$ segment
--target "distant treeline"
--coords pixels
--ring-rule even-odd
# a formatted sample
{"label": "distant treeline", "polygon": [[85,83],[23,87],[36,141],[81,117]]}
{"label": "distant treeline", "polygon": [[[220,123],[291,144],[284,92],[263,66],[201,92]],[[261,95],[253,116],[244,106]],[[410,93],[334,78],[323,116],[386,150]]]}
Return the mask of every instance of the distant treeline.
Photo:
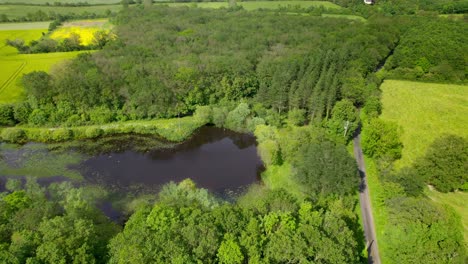
{"label": "distant treeline", "polygon": [[34,12],[29,12],[25,14],[25,15],[21,17],[9,18],[7,14],[0,14],[0,22],[28,22],[45,21],[58,20],[81,19],[89,19],[110,17],[116,14],[109,9],[102,12],[92,12],[84,11],[80,13],[75,13],[71,11],[71,12],[64,14],[53,11],[46,12],[42,10],[38,10]]}

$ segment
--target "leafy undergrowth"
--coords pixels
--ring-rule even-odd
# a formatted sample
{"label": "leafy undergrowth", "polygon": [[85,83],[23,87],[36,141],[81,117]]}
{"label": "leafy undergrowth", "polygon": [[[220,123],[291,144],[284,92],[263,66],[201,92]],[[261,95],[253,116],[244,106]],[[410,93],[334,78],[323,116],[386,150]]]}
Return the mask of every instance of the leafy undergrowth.
{"label": "leafy undergrowth", "polygon": [[461,216],[462,223],[464,228],[464,233],[465,245],[468,249],[468,202],[467,204],[468,198],[468,193],[464,192],[458,192],[442,193],[437,191],[432,188],[425,190],[426,195],[435,202],[443,204],[448,205],[454,208],[457,213]]}

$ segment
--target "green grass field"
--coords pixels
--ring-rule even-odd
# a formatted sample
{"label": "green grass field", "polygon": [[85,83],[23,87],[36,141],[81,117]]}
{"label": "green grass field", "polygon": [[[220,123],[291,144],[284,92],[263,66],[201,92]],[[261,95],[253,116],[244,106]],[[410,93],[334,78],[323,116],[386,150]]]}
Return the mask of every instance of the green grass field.
{"label": "green grass field", "polygon": [[104,17],[107,9],[108,10],[115,12],[119,11],[122,7],[122,5],[107,5],[95,6],[75,7],[53,6],[38,6],[16,5],[0,5],[0,14],[4,14],[7,15],[8,19],[12,19],[16,18],[25,17],[29,13],[34,13],[41,10],[47,14],[53,12],[64,15],[69,14],[82,14],[83,12],[94,13],[99,16]]}
{"label": "green grass field", "polygon": [[63,4],[67,3],[68,4],[74,4],[79,3],[86,2],[91,5],[102,4],[117,4],[121,1],[117,0],[62,0],[58,1],[54,0],[0,0],[1,5],[2,4],[6,3],[15,4],[19,3],[22,4],[45,5],[48,3],[52,6],[55,2],[59,2]]}
{"label": "green grass field", "polygon": [[468,246],[468,193],[464,192],[441,193],[434,190],[430,190],[426,190],[426,195],[434,201],[440,203],[444,204],[449,205],[454,208],[461,218],[464,229],[465,246]]}
{"label": "green grass field", "polygon": [[449,133],[468,138],[468,86],[414,82],[406,81],[386,80],[381,87],[383,93],[382,97],[383,111],[381,117],[384,120],[393,121],[403,128],[403,133],[401,139],[404,145],[402,157],[395,165],[398,168],[411,165],[415,159],[424,155],[429,145],[437,138],[443,134]]}
{"label": "green grass field", "polygon": [[[330,2],[322,1],[254,1],[250,2],[238,2],[237,5],[242,6],[246,10],[269,9],[277,9],[281,7],[296,7],[296,6],[301,8],[316,7],[323,6],[321,7],[332,9],[340,9],[341,7],[337,5]],[[228,2],[207,2],[193,3],[187,2],[189,3],[168,3],[167,5],[172,7],[183,6],[194,6],[202,8],[225,8],[229,7]]]}
{"label": "green grass field", "polygon": [[[75,7],[53,6],[39,6],[17,5],[0,5],[0,14],[5,14],[10,19],[24,17],[29,13],[33,13],[41,10],[48,14],[51,12],[64,15],[69,14],[82,14],[83,12],[94,13],[98,16],[103,17],[108,9],[109,11],[115,12],[119,11],[123,6],[119,4],[113,5],[103,5],[93,6]],[[330,2],[322,1],[302,1],[293,0],[289,1],[263,1],[241,2],[236,3],[247,10],[268,9],[277,9],[281,7],[297,7],[302,8],[317,7],[321,6],[330,9],[340,9],[341,7]],[[206,2],[194,3],[189,2],[185,3],[161,3],[161,4],[174,7],[185,6],[190,6],[204,8],[226,8],[229,6],[227,2]]]}
{"label": "green grass field", "polygon": [[[43,32],[47,32],[48,23],[46,24],[41,22],[36,24],[46,26],[42,29],[22,30],[0,30],[0,69],[2,69],[0,72],[0,103],[10,103],[22,100],[23,98],[23,90],[19,84],[19,80],[23,74],[37,70],[41,70],[46,71],[50,70],[51,66],[66,59],[75,57],[79,52],[58,53],[40,54],[18,54],[16,49],[5,45],[5,39],[14,39],[19,38],[24,40],[27,42],[41,37]],[[13,27],[20,28],[26,27],[24,23],[19,23],[20,25],[11,24]],[[33,29],[39,27],[34,23],[25,23],[30,25]]]}
{"label": "green grass field", "polygon": [[[381,87],[383,93],[382,98],[383,108],[382,119],[397,122],[403,129],[402,140],[404,147],[401,160],[397,161],[396,168],[399,168],[410,165],[419,157],[423,156],[431,143],[437,138],[443,134],[449,133],[468,138],[468,86],[414,82],[406,81],[386,80]],[[455,193],[441,193],[434,191],[427,190],[426,194],[433,200],[453,207],[461,217],[464,228],[465,243],[468,240],[468,193],[459,192]],[[378,210],[374,214],[376,219],[380,219]],[[371,182],[369,182],[370,189],[375,188]],[[377,228],[381,224],[377,223]]]}

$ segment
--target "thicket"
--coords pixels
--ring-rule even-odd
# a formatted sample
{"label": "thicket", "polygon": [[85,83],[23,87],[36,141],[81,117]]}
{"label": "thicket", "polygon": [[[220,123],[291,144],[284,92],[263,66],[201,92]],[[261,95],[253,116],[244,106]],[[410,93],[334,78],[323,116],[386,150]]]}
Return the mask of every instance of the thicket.
{"label": "thicket", "polygon": [[96,190],[81,188],[73,188],[70,182],[52,184],[47,188],[39,186],[34,180],[28,179],[24,184],[19,180],[9,180],[6,185],[6,192],[0,193],[0,250],[0,262],[7,263],[106,263],[109,258],[107,246],[108,241],[119,232],[120,227],[112,222],[100,211],[95,206],[98,199],[102,197],[102,190]]}
{"label": "thicket", "polygon": [[8,18],[8,14],[0,14],[0,22],[30,22],[45,21],[49,21],[59,19],[65,19],[69,20],[78,19],[91,19],[109,17],[117,15],[109,9],[103,13],[99,13],[84,11],[80,13],[69,12],[65,14],[61,14],[51,11],[47,13],[45,11],[39,10],[32,13],[27,12],[24,16],[12,18]]}
{"label": "thicket", "polygon": [[73,188],[70,183],[52,184],[48,187],[41,187],[30,179],[24,186],[20,180],[9,180],[6,185],[7,191],[0,194],[0,208],[3,212],[0,216],[0,262],[5,263],[73,263],[79,261],[87,263],[236,263],[264,263],[305,262],[313,260],[324,263],[359,263],[361,259],[360,253],[364,247],[357,217],[353,211],[355,203],[350,200],[335,199],[320,205],[305,201],[299,201],[284,190],[270,190],[256,185],[235,203],[228,203],[213,196],[203,189],[197,189],[191,180],[185,180],[178,184],[170,183],[162,188],[155,200],[142,200],[123,228],[109,221],[96,207],[96,203],[107,194],[101,190],[93,188]]}
{"label": "thicket", "polygon": [[466,27],[466,22],[432,17],[430,18],[419,17],[412,20],[410,26],[402,36],[400,41],[393,54],[387,61],[384,68],[387,78],[415,80],[434,82],[467,83],[468,71],[465,65],[468,65],[468,58],[465,51],[468,50],[468,27]]}
{"label": "thicket", "polygon": [[[103,50],[92,54],[84,54],[48,74],[41,72],[30,73],[23,78],[23,84],[30,99],[29,103],[33,109],[41,109],[47,118],[46,124],[55,125],[76,121],[87,123],[100,122],[89,120],[93,111],[113,113],[108,121],[153,118],[164,118],[190,114],[200,105],[212,105],[222,112],[214,111],[213,123],[221,122],[228,127],[239,125],[239,120],[232,119],[228,114],[238,106],[239,101],[244,100],[256,116],[262,118],[267,124],[282,126],[290,110],[294,110],[299,123],[308,122],[320,123],[330,119],[336,102],[347,99],[355,107],[364,105],[368,96],[377,93],[378,79],[373,76],[372,71],[394,46],[398,38],[398,29],[387,19],[377,19],[371,23],[350,22],[346,20],[280,15],[264,12],[256,12],[155,7],[135,7],[125,11],[116,19],[118,39],[105,46]],[[339,127],[349,122],[350,128],[356,127],[354,117],[341,114],[341,120],[334,120],[336,132],[346,134]],[[346,135],[353,135],[351,130]],[[58,112],[63,114],[56,118]]]}
{"label": "thicket", "polygon": [[386,210],[385,214],[380,213],[387,219],[380,220],[386,224],[379,227],[384,229],[379,238],[379,246],[382,250],[383,258],[394,263],[412,263],[416,262],[433,263],[465,263],[468,257],[465,249],[461,222],[459,217],[452,208],[439,205],[427,198],[424,193],[427,184],[432,184],[441,191],[448,191],[465,188],[467,180],[466,173],[467,156],[465,139],[453,136],[448,136],[437,140],[429,149],[426,155],[419,160],[412,166],[397,170],[393,168],[393,162],[401,156],[402,145],[399,139],[398,129],[395,124],[381,121],[377,118],[363,123],[362,141],[363,149],[367,156],[373,157],[371,163],[377,166],[377,171],[381,186],[381,193],[376,193],[379,210]]}

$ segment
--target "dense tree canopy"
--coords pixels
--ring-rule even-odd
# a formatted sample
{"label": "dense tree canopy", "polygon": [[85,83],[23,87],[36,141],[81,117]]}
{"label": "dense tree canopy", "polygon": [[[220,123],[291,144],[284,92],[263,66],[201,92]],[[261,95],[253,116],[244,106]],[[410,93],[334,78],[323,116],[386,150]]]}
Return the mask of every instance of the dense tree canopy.
{"label": "dense tree canopy", "polygon": [[[23,83],[33,102],[39,101],[39,107],[43,109],[50,123],[63,124],[60,120],[51,119],[52,113],[66,105],[69,109],[66,119],[77,114],[85,121],[90,121],[90,112],[103,107],[114,112],[113,121],[118,117],[134,119],[174,116],[193,112],[197,105],[220,104],[247,99],[249,103],[258,103],[270,111],[265,122],[277,125],[280,116],[294,109],[301,111],[308,120],[317,121],[330,118],[336,101],[347,98],[356,106],[364,104],[368,95],[376,91],[376,80],[368,76],[394,46],[398,38],[398,30],[387,19],[376,19],[371,23],[334,19],[255,12],[185,8],[168,8],[160,7],[137,7],[126,10],[116,19],[116,29],[117,39],[104,46],[103,50],[92,54],[84,54],[47,74],[38,72],[25,76]],[[43,86],[48,87],[46,95],[36,94]],[[48,102],[41,102],[42,97],[48,98]]]}

